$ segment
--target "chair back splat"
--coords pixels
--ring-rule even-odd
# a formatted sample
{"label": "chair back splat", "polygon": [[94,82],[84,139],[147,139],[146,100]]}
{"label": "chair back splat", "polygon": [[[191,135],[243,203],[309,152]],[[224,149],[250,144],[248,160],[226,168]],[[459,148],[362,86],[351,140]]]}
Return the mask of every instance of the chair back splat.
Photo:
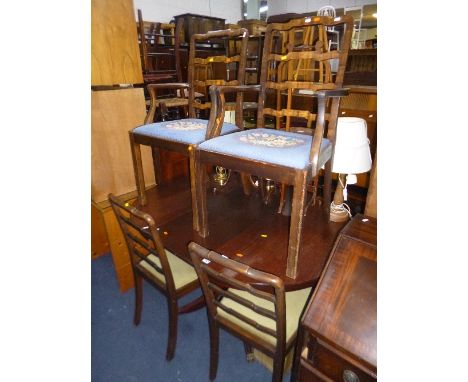
{"label": "chair back splat", "polygon": [[178,308],[178,299],[200,287],[194,268],[165,249],[154,220],[150,215],[141,211],[134,207],[122,203],[115,195],[109,194],[108,198],[124,235],[130,257],[135,284],[135,301],[134,324],[138,325],[141,319],[142,303],[142,279],[146,281],[166,296],[169,314],[169,332],[166,355],[166,359],[170,360],[174,356],[177,338],[177,325],[178,313],[183,311],[184,307]]}
{"label": "chair back splat", "polygon": [[273,358],[273,381],[282,381],[285,356],[294,344],[300,314],[310,294],[311,288],[285,293],[283,281],[274,275],[253,269],[246,265],[227,258],[192,242],[189,246],[189,252],[198,275],[207,305],[210,330],[211,358],[210,365],[210,379],[213,380],[216,376],[218,360],[218,328],[223,328],[247,344],[246,348],[253,347]]}

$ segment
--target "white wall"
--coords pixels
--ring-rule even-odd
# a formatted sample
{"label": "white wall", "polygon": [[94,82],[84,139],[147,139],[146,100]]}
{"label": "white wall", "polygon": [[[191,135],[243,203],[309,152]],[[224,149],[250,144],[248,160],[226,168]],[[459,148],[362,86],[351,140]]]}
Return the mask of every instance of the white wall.
{"label": "white wall", "polygon": [[144,21],[164,22],[168,22],[176,15],[188,13],[217,17],[226,19],[226,23],[236,23],[242,19],[241,14],[241,5],[240,0],[134,0],[135,18],[137,20],[137,10],[141,9]]}
{"label": "white wall", "polygon": [[341,8],[372,4],[376,4],[378,0],[268,0],[268,9],[267,16],[275,15],[285,13],[298,13],[315,12],[321,7],[327,5],[331,5],[337,8]]}

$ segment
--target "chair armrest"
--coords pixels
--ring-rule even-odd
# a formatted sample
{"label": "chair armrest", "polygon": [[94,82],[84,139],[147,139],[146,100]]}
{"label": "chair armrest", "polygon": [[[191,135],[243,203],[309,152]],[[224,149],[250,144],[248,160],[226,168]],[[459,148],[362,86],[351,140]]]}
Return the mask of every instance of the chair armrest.
{"label": "chair armrest", "polygon": [[[207,140],[220,135],[225,113],[225,93],[261,92],[261,85],[248,85],[226,86],[212,85],[209,90],[211,99],[211,106],[210,115],[205,138]],[[240,105],[237,105],[236,109],[236,113],[242,113],[242,97],[237,99]],[[240,122],[242,115],[236,116]]]}
{"label": "chair armrest", "polygon": [[[186,89],[191,87],[188,83],[159,83],[157,84],[148,84],[147,89],[150,95],[150,107],[144,122],[144,124],[151,123],[153,122],[157,107],[157,90],[162,89]],[[180,98],[186,98],[184,92],[180,92]]]}
{"label": "chair armrest", "polygon": [[349,88],[337,88],[335,89],[326,89],[317,91],[317,94],[322,95],[328,98],[329,97],[340,97],[347,96],[349,93]]}
{"label": "chair armrest", "polygon": [[347,96],[349,93],[349,88],[337,88],[335,89],[327,89],[312,91],[314,90],[302,89],[298,90],[297,93],[299,95],[312,97],[316,97],[320,95],[328,98],[329,97],[338,97]]}
{"label": "chair armrest", "polygon": [[147,87],[148,91],[151,89],[173,89],[188,88],[191,86],[187,83],[158,83],[156,84],[148,84]]}

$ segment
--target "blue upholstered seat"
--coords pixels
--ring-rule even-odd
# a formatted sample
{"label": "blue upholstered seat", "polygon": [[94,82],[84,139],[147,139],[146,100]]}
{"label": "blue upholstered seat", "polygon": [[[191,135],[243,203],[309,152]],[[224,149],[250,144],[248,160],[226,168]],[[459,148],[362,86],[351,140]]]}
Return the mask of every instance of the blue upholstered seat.
{"label": "blue upholstered seat", "polygon": [[[307,167],[309,160],[310,150],[313,138],[312,136],[302,134],[271,129],[257,128],[259,129],[246,130],[211,139],[200,144],[198,148],[205,151],[219,153],[241,158],[264,162],[299,169]],[[331,156],[331,145],[329,140],[323,138],[321,146],[321,156],[323,162]],[[324,163],[318,163],[320,167]]]}
{"label": "blue upholstered seat", "polygon": [[[188,144],[198,144],[204,141],[208,122],[207,120],[197,119],[181,119],[183,120],[167,121],[154,123],[140,126],[133,129],[133,134],[141,135],[173,141]],[[227,134],[239,130],[239,128],[233,124],[224,122],[222,128],[221,135]]]}

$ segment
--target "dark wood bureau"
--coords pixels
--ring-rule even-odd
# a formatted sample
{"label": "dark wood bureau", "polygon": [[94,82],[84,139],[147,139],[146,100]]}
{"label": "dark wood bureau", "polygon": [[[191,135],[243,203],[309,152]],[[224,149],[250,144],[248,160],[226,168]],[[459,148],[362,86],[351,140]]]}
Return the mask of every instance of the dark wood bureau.
{"label": "dark wood bureau", "polygon": [[377,380],[377,305],[377,219],[362,215],[356,215],[347,225],[339,235],[320,280],[300,323],[296,356],[292,380],[305,381],[331,381],[364,382]]}

